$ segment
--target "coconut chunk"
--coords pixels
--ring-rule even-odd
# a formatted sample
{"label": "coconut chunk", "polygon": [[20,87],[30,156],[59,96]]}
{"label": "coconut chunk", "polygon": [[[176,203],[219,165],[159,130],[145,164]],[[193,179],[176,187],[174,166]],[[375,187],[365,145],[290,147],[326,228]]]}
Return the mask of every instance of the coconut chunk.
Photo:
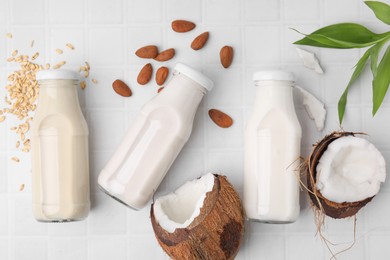
{"label": "coconut chunk", "polygon": [[212,190],[214,185],[214,176],[212,173],[208,173],[200,178],[186,183],[174,192],[157,199],[154,204],[154,211],[155,217],[160,226],[170,233],[172,233],[178,228],[185,228],[189,226],[200,213],[200,210],[206,197],[206,194]]}
{"label": "coconut chunk", "polygon": [[296,49],[302,61],[304,66],[314,71],[319,74],[323,74],[324,72],[317,57],[316,58],[315,54],[306,50],[296,47]]}
{"label": "coconut chunk", "polygon": [[324,197],[331,201],[338,203],[349,202],[358,202],[374,196],[379,192],[380,184],[385,181],[386,175],[386,170],[385,161],[379,150],[371,143],[365,139],[351,136],[344,136],[333,141],[327,148],[320,159],[316,169],[317,173],[317,180],[316,187]]}
{"label": "coconut chunk", "polygon": [[322,131],[325,125],[326,113],[325,105],[310,93],[301,87],[297,86],[294,87],[299,90],[303,97],[303,104],[308,114],[310,119],[314,120],[318,131]]}

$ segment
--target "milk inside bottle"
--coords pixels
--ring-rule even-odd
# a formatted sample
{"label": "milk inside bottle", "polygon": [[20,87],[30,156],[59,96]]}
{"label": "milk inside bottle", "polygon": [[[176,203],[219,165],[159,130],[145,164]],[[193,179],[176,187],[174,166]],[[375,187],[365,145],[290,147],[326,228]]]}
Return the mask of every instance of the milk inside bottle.
{"label": "milk inside bottle", "polygon": [[212,89],[213,82],[203,74],[183,64],[177,64],[174,69],[173,76],[162,91],[142,108],[135,120],[131,124],[127,133],[112,157],[101,172],[98,179],[98,183],[101,189],[115,199],[134,209],[142,209],[151,198],[184,145],[191,135],[194,118],[198,107],[205,94]]}

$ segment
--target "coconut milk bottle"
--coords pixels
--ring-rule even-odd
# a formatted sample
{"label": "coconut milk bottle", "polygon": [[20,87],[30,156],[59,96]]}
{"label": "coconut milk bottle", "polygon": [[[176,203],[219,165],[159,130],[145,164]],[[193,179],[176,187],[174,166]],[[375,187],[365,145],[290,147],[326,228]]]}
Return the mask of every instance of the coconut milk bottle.
{"label": "coconut milk bottle", "polygon": [[244,205],[247,217],[253,220],[272,223],[285,223],[294,222],[298,217],[300,208],[299,203],[299,185],[296,171],[299,164],[301,137],[301,127],[296,116],[293,99],[293,91],[294,79],[291,73],[283,71],[261,71],[254,74],[254,82],[257,89],[254,108],[247,124],[245,132],[244,197]]}
{"label": "coconut milk bottle", "polygon": [[102,190],[117,200],[134,209],[142,209],[151,198],[192,132],[193,121],[198,107],[203,97],[213,86],[212,81],[199,72],[183,64],[176,64],[172,78],[160,93],[143,107],[129,129],[122,142],[100,174],[98,179],[98,183]]}
{"label": "coconut milk bottle", "polygon": [[79,220],[84,219],[88,214],[90,208],[89,189],[88,131],[87,124],[81,111],[77,94],[78,76],[77,72],[66,70],[49,70],[37,72],[36,77],[40,84],[39,103],[33,120],[31,137],[32,149],[32,176],[33,214],[37,220],[47,222],[57,222]]}

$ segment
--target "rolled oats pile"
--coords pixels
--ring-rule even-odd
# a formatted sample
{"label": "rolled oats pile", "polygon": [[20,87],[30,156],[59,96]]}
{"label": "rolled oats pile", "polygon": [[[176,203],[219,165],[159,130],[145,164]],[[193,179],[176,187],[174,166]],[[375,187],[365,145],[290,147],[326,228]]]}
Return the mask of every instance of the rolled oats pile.
{"label": "rolled oats pile", "polygon": [[[19,68],[8,75],[6,87],[7,94],[4,98],[6,104],[5,108],[0,109],[0,123],[5,121],[7,117],[14,115],[21,122],[9,129],[19,137],[15,145],[15,147],[21,151],[28,153],[31,148],[30,138],[29,140],[26,135],[30,128],[33,118],[33,114],[37,107],[37,101],[39,94],[39,85],[36,79],[36,75],[37,71],[51,68],[50,64],[41,65],[34,62],[34,60],[38,58],[39,52],[34,53],[31,57],[27,55],[19,54],[18,50],[14,50],[9,58],[7,58],[7,62],[19,64]],[[90,65],[85,61],[85,65],[80,67],[79,71],[84,78],[89,78]],[[61,61],[53,66],[52,69],[58,69],[65,65],[67,61]],[[69,50],[74,50],[75,48],[72,43],[68,43],[64,46]],[[79,83],[81,88],[85,90],[86,84],[85,79]],[[64,51],[58,48],[54,51],[58,54],[62,54]],[[20,158],[13,157],[10,159],[16,162],[20,162]],[[7,33],[5,37],[12,39],[13,37],[11,33]],[[93,84],[97,83],[97,79],[92,79]],[[35,42],[33,40],[30,45],[32,48]]]}

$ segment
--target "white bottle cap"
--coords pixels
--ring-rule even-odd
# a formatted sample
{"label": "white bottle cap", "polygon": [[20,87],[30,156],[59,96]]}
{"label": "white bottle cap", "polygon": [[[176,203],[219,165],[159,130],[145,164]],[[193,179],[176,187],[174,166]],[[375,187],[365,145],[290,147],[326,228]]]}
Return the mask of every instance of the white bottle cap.
{"label": "white bottle cap", "polygon": [[254,82],[259,81],[276,80],[283,81],[294,81],[294,76],[291,72],[279,70],[274,70],[276,71],[259,71],[254,73],[253,76],[253,80]]}
{"label": "white bottle cap", "polygon": [[57,69],[53,70],[42,70],[37,72],[36,75],[36,80],[41,80],[58,79],[62,79],[79,80],[79,75],[76,71],[63,69]]}
{"label": "white bottle cap", "polygon": [[203,87],[208,91],[212,90],[214,84],[213,81],[206,76],[200,72],[188,66],[181,63],[178,63],[174,68],[174,70],[180,73],[182,73],[199,84]]}

